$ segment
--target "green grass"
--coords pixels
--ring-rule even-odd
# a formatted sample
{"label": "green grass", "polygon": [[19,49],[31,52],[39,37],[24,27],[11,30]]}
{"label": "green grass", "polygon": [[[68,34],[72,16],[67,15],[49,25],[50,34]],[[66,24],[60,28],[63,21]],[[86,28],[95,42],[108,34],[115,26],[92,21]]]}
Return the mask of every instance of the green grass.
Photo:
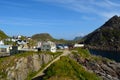
{"label": "green grass", "polygon": [[0,30],[0,40],[2,40],[8,38],[8,37],[4,32]]}
{"label": "green grass", "polygon": [[[46,66],[51,62],[46,63],[48,64],[42,64],[41,68],[36,72],[33,72],[29,74],[26,80],[30,80],[36,75]],[[58,52],[54,53],[48,51],[40,52],[42,51],[36,53],[39,54],[48,54],[53,55],[54,58],[53,59],[60,55],[61,53],[62,55],[62,52]]]}
{"label": "green grass", "polygon": [[72,60],[67,57],[62,57],[61,59],[50,66],[45,72],[46,76],[43,77],[43,80],[51,80],[51,78],[58,80],[59,79],[60,80],[61,79],[65,80],[63,79],[70,80],[68,79],[73,80],[99,80],[101,79],[97,76],[96,75],[96,74],[86,71],[81,65],[76,62]]}
{"label": "green grass", "polygon": [[78,54],[83,58],[87,58],[91,57],[91,53],[90,55],[89,50],[80,48],[75,48],[77,49],[73,49],[75,50],[71,52],[75,55],[79,55]]}
{"label": "green grass", "polygon": [[49,51],[40,51],[36,53],[41,54],[49,54],[55,56],[57,56],[63,53],[61,52],[57,52],[53,53]]}

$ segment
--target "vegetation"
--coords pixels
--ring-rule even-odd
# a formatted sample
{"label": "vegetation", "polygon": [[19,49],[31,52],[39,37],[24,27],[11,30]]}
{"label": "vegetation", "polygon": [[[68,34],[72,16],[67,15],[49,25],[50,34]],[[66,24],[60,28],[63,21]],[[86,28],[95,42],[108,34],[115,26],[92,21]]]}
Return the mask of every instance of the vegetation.
{"label": "vegetation", "polygon": [[56,43],[60,43],[59,44],[61,43],[66,44],[71,44],[76,42],[71,40],[58,39],[53,38],[50,34],[46,33],[42,33],[40,34],[36,34],[32,36],[32,39],[38,41],[44,41],[48,40],[52,41]]}
{"label": "vegetation", "polygon": [[8,37],[4,32],[0,30],[0,40],[2,40],[8,38]]}
{"label": "vegetation", "polygon": [[[54,53],[48,52],[23,52],[18,54],[17,54],[7,57],[0,58],[0,77],[4,78],[8,77],[7,76],[7,73],[6,72],[7,68],[14,66],[16,63],[16,61],[23,57],[26,57],[31,56],[35,54],[49,54],[54,56],[55,57],[61,54],[61,52],[56,53],[58,52]],[[31,80],[31,76],[32,77],[38,72],[34,72],[30,73],[27,79],[27,80]],[[46,64],[43,64],[42,67],[43,68]],[[5,79],[5,80],[6,80],[7,79]]]}
{"label": "vegetation", "polygon": [[[108,62],[114,61],[107,58],[104,57],[104,58],[100,56],[91,55],[88,49],[76,48],[75,51],[72,51],[72,54],[75,54],[73,55],[81,58],[84,59],[89,59],[90,61],[94,60],[98,62],[103,62],[101,61],[105,62],[103,61]],[[76,51],[77,51],[77,52],[76,53]]]}
{"label": "vegetation", "polygon": [[36,34],[32,36],[32,39],[39,41],[52,40],[54,39],[50,34],[46,33],[42,33],[40,34]]}
{"label": "vegetation", "polygon": [[99,80],[100,78],[93,73],[86,71],[81,65],[76,62],[72,60],[67,57],[61,57],[61,59],[50,66],[45,72],[46,76],[43,77],[43,80],[50,80],[54,79],[55,80]]}
{"label": "vegetation", "polygon": [[71,52],[75,55],[81,54],[79,55],[84,58],[88,58],[91,57],[91,53],[90,55],[89,50],[80,48],[77,48],[75,49]]}

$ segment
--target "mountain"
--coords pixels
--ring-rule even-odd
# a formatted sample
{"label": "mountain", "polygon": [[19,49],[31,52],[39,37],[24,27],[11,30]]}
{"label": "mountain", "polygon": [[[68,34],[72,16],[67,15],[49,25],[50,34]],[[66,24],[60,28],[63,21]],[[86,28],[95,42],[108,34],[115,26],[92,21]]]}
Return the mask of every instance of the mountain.
{"label": "mountain", "polygon": [[0,32],[0,40],[6,39],[8,37],[1,29]]}
{"label": "mountain", "polygon": [[120,50],[120,17],[115,15],[116,16],[114,16],[106,22],[102,26],[91,33],[89,34],[85,37],[83,38],[85,39],[84,42],[85,43],[87,47],[96,49],[109,50]]}
{"label": "mountain", "polygon": [[32,39],[39,41],[40,41],[43,40],[41,41],[46,40],[54,40],[54,39],[50,34],[46,33],[39,33],[41,34],[36,34],[32,36]]}
{"label": "mountain", "polygon": [[82,39],[84,37],[80,36],[78,37],[76,37],[72,40],[77,41],[78,41]]}

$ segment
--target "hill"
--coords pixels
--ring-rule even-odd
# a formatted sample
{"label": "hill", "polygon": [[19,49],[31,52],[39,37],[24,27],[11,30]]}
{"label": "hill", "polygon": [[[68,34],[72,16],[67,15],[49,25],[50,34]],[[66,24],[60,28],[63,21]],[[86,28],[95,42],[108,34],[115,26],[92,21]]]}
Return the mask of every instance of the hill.
{"label": "hill", "polygon": [[8,37],[1,29],[0,32],[0,40],[6,39]]}
{"label": "hill", "polygon": [[87,35],[84,39],[86,40],[84,41],[87,46],[87,47],[96,49],[109,50],[120,50],[120,17],[119,17],[115,15],[116,16],[114,16],[106,22],[102,26],[91,33]]}
{"label": "hill", "polygon": [[41,34],[36,34],[32,36],[32,39],[38,41],[44,41],[48,40],[52,41],[56,43],[61,43],[65,44],[66,42],[66,44],[69,43],[73,43],[73,41],[62,39],[57,39],[53,38],[50,34],[46,33],[39,33]]}
{"label": "hill", "polygon": [[100,78],[96,75],[93,73],[91,73],[83,68],[83,66],[79,64],[75,61],[67,57],[63,57],[61,58],[60,59],[60,60],[51,65],[45,72],[46,75],[42,78],[40,79],[43,80],[100,80]]}
{"label": "hill", "polygon": [[106,58],[103,58],[99,56],[95,56],[91,55],[87,49],[77,48],[79,49],[73,49],[76,51],[72,51],[68,56],[64,56],[59,59],[61,60],[59,60],[54,63],[44,71],[45,75],[43,76],[38,77],[38,78],[32,80],[118,80],[120,79],[119,74],[120,76],[120,69],[117,68],[120,66],[120,64],[115,62],[116,61],[112,61]]}
{"label": "hill", "polygon": [[54,39],[50,34],[46,33],[39,33],[41,34],[36,34],[32,36],[32,39],[39,41],[50,40],[54,40]]}

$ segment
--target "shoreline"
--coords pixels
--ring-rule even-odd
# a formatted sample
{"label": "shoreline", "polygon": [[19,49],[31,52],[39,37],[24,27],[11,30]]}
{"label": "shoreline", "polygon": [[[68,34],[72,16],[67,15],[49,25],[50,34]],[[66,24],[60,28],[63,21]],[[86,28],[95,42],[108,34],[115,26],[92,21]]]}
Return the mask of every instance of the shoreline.
{"label": "shoreline", "polygon": [[95,46],[85,45],[85,48],[90,49],[103,51],[107,51],[116,52],[120,52],[120,49],[115,48],[111,47],[107,47],[99,46]]}

